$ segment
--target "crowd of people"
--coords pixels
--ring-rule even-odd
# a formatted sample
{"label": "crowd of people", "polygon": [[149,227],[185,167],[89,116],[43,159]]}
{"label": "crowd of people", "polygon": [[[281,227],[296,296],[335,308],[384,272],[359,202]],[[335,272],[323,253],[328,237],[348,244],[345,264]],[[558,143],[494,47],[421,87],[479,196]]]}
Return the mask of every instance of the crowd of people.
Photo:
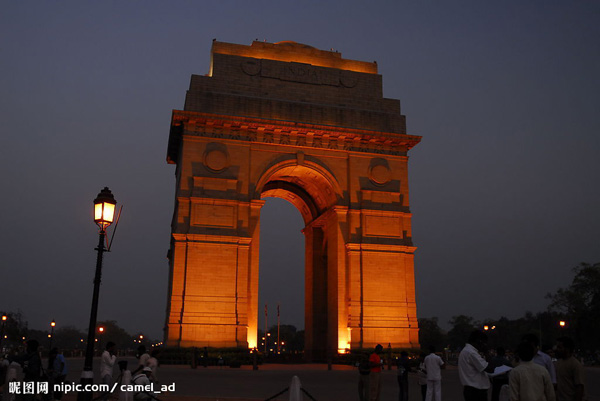
{"label": "crowd of people", "polygon": [[[465,401],[487,401],[491,394],[491,401],[585,401],[585,379],[583,366],[574,356],[575,344],[569,337],[560,337],[553,350],[556,360],[540,349],[539,339],[533,334],[524,335],[512,358],[508,357],[504,348],[498,346],[493,353],[487,349],[487,336],[484,331],[474,330],[458,356],[458,373]],[[35,340],[29,340],[25,351],[20,354],[12,355],[2,361],[0,375],[3,381],[0,385],[17,380],[16,367],[22,368],[22,383],[48,382],[48,391],[44,396],[38,397],[34,394],[22,394],[20,398],[26,401],[39,397],[42,401],[61,400],[62,394],[59,390],[55,391],[55,384],[64,383],[68,371],[66,359],[56,347],[49,351],[47,363],[43,363],[39,350],[39,343]],[[397,377],[400,401],[408,401],[409,375],[416,374],[423,401],[442,401],[442,371],[448,363],[436,351],[435,347],[430,346],[427,352],[422,352],[416,362],[404,350],[397,361]],[[137,349],[138,364],[134,370],[127,370],[127,362],[119,362],[119,372],[116,378],[114,370],[117,360],[115,343],[108,341],[100,359],[100,380],[111,387],[116,382],[123,384],[143,385],[158,384],[158,349],[153,349],[150,354],[142,344]],[[358,364],[359,376],[358,388],[360,401],[379,401],[381,392],[381,376],[383,368],[382,345],[378,344],[370,355]],[[123,401],[149,401],[155,397],[150,391],[138,390],[126,396]],[[108,401],[110,394],[105,392],[101,398]]]}
{"label": "crowd of people", "polygon": [[[19,354],[11,354],[0,361],[0,401],[6,395],[8,400],[17,400],[30,401],[37,399],[42,401],[61,400],[63,395],[60,384],[64,383],[68,372],[66,359],[57,347],[49,350],[47,364],[43,362],[39,349],[39,342],[35,340],[28,340],[25,351]],[[106,384],[111,388],[115,382],[122,384],[143,385],[158,384],[158,361],[157,357],[159,352],[157,348],[148,353],[144,345],[140,345],[137,350],[138,365],[133,371],[127,370],[127,363],[121,360],[117,364],[116,344],[109,341],[106,345],[100,359],[100,380],[102,384]],[[157,398],[150,392],[144,390],[136,391],[131,394],[123,394],[122,401],[147,401]],[[10,382],[19,384],[32,383],[34,391],[22,391],[21,387],[16,391],[8,391]],[[100,395],[99,399],[108,400],[112,395],[108,392]],[[119,365],[119,373],[115,379],[115,365]],[[40,393],[38,383],[46,383]]]}
{"label": "crowd of people", "polygon": [[[532,334],[525,335],[516,349],[513,360],[507,358],[505,349],[501,347],[496,348],[495,353],[487,351],[487,336],[483,331],[475,330],[471,334],[458,357],[458,373],[460,382],[463,387],[463,396],[465,401],[488,401],[491,392],[491,401],[585,401],[585,379],[583,366],[574,356],[574,341],[567,337],[559,338],[554,349],[556,361],[540,350],[538,337]],[[441,371],[446,367],[446,361],[436,353],[435,347],[431,346],[428,353],[422,352],[416,363],[411,360],[407,352],[402,352],[397,361],[397,371],[399,394],[399,401],[408,401],[409,373],[416,374],[423,401],[442,401]],[[380,397],[382,360],[380,356],[384,347],[378,344],[368,359],[368,363],[363,362],[359,363],[359,401],[379,401]]]}

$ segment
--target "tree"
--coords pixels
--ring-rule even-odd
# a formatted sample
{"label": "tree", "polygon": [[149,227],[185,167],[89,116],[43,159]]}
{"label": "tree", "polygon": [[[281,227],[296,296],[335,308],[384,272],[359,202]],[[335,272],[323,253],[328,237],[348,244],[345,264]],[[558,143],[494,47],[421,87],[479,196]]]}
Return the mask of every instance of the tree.
{"label": "tree", "polygon": [[[99,343],[100,343],[98,349],[103,350],[107,342],[111,341],[114,342],[119,350],[123,350],[137,348],[138,344],[133,341],[139,339],[139,335],[135,337],[128,333],[113,320],[99,321],[96,326],[97,328],[96,337]],[[103,330],[100,334],[99,329],[101,326]],[[87,339],[87,334],[85,338]]]}
{"label": "tree", "polygon": [[438,320],[437,316],[432,318],[418,318],[419,330],[419,342],[422,349],[428,349],[428,347],[432,345],[436,347],[437,350],[441,350],[445,347],[446,343],[446,339],[444,334],[438,324]]}
{"label": "tree", "polygon": [[58,328],[56,331],[55,329],[54,335],[53,346],[54,346],[62,350],[67,349],[84,349],[84,342],[87,337],[82,331],[72,326],[66,326]]}
{"label": "tree", "polygon": [[472,331],[480,327],[480,323],[476,321],[471,317],[463,315],[457,315],[459,316],[454,316],[450,319],[449,324],[453,327],[448,333],[448,343],[451,349],[455,349],[462,348],[465,344],[468,338]]}
{"label": "tree", "polygon": [[591,351],[600,349],[600,339],[597,335],[600,331],[600,263],[591,264],[581,263],[573,269],[574,277],[570,286],[559,289],[556,293],[546,296],[552,301],[548,309],[562,315],[567,323],[567,334],[573,336],[577,347]]}
{"label": "tree", "polygon": [[2,312],[0,315],[7,315],[7,320],[0,323],[2,326],[2,331],[1,335],[3,336],[2,347],[5,348],[13,348],[23,343],[23,337],[27,338],[27,323],[20,312]]}

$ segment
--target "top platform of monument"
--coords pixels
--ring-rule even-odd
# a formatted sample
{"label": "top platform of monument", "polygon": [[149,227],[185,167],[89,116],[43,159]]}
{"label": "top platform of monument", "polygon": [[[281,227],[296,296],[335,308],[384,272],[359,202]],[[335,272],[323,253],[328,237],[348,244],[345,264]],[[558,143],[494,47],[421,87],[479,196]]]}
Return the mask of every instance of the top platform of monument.
{"label": "top platform of monument", "polygon": [[214,41],[212,45],[210,69],[207,75],[192,75],[183,110],[185,114],[179,113],[177,119],[186,119],[194,112],[196,120],[202,115],[206,118],[210,115],[214,118],[260,119],[263,124],[295,125],[302,124],[320,126],[324,129],[334,128],[370,131],[370,135],[389,134],[406,135],[405,117],[401,113],[400,100],[384,98],[382,77],[377,71],[377,63],[343,59],[340,52],[320,50],[310,46],[289,41],[272,43],[254,41],[250,46]]}
{"label": "top platform of monument", "polygon": [[223,42],[213,41],[212,49],[212,53],[222,54],[286,62],[293,62],[309,64],[315,66],[324,67],[370,74],[377,74],[377,63],[346,59],[342,59],[342,54],[336,51],[330,51],[320,50],[311,46],[291,41],[284,41],[273,43],[254,41],[250,46]]}

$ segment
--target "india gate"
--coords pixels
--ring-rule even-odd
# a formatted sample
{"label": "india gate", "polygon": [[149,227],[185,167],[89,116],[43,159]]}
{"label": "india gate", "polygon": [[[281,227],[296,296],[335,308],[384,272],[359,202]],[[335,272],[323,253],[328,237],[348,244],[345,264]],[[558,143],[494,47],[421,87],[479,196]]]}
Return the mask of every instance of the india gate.
{"label": "india gate", "polygon": [[210,68],[207,75],[192,75],[183,110],[173,110],[167,154],[168,163],[175,164],[176,194],[169,259],[170,271],[165,339],[168,346],[225,347],[256,348],[258,321],[260,215],[265,197],[281,197],[299,209],[305,224],[305,345],[307,358],[382,344],[398,348],[418,348],[418,328],[415,298],[414,258],[408,180],[408,151],[420,142],[420,136],[407,135],[399,100],[384,98],[376,63],[344,59],[341,54],[293,42],[268,43],[255,41],[249,46],[213,41]]}

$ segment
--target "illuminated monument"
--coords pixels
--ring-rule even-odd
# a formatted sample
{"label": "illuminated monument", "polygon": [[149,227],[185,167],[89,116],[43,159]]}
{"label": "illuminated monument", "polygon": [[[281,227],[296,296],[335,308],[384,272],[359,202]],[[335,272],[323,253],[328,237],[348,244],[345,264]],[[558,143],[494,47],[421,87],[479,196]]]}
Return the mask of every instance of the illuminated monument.
{"label": "illuminated monument", "polygon": [[399,100],[382,98],[382,79],[375,63],[343,59],[338,52],[324,51],[293,42],[268,43],[254,42],[249,46],[213,41],[210,71],[206,76],[192,76],[183,111],[173,110],[167,160],[176,166],[176,200],[172,226],[166,341],[169,346],[255,347],[257,343],[260,213],[264,197],[279,197],[297,206],[305,222],[305,336],[307,357],[321,357],[328,352],[344,352],[350,348],[372,347],[378,343],[400,347],[418,347],[418,329],[415,300],[414,255],[408,193],[407,152],[421,140],[419,136],[407,135]]}

